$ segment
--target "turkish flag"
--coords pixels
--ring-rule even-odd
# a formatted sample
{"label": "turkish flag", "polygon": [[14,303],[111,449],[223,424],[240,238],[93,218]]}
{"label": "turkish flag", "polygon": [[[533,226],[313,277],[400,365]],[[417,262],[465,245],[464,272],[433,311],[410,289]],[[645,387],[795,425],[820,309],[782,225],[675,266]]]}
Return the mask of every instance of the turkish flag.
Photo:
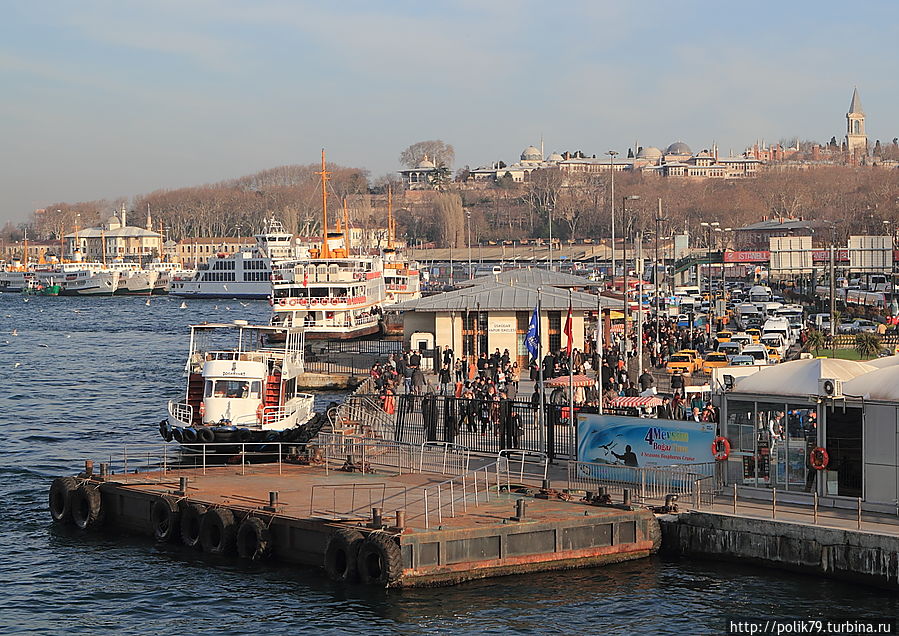
{"label": "turkish flag", "polygon": [[567,354],[570,358],[572,352],[573,344],[572,308],[570,303],[569,306],[566,321],[563,332],[567,337],[567,341],[566,350]]}

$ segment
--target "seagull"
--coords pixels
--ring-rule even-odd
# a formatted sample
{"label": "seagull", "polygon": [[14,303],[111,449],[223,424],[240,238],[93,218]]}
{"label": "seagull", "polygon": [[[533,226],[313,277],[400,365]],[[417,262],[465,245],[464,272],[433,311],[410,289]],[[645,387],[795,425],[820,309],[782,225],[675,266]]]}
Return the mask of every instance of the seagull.
{"label": "seagull", "polygon": [[18,336],[18,333],[16,328],[15,327],[11,333],[12,336]]}
{"label": "seagull", "polygon": [[182,301],[181,305],[178,307],[181,309],[186,309],[187,307],[186,302],[184,302]]}
{"label": "seagull", "polygon": [[218,310],[218,305],[215,305],[214,308],[214,310]]}
{"label": "seagull", "polygon": [[44,348],[49,348],[49,345],[43,343],[39,343],[39,345],[37,346]]}
{"label": "seagull", "polygon": [[245,307],[249,306],[249,303],[246,303],[239,301],[241,306]]}
{"label": "seagull", "polygon": [[29,299],[27,298],[23,298],[23,302],[27,303],[28,301],[29,303]]}
{"label": "seagull", "polygon": [[14,368],[19,368],[17,367],[21,366],[21,363],[20,362],[16,362],[14,365]]}
{"label": "seagull", "polygon": [[230,306],[226,306],[225,309],[229,311],[231,310],[231,307]]}
{"label": "seagull", "polygon": [[71,338],[72,336],[67,334],[66,337],[67,338]]}
{"label": "seagull", "polygon": [[223,287],[224,291],[228,291],[227,285],[223,284]]}
{"label": "seagull", "polygon": [[146,306],[150,306],[150,298],[148,297],[145,304]]}

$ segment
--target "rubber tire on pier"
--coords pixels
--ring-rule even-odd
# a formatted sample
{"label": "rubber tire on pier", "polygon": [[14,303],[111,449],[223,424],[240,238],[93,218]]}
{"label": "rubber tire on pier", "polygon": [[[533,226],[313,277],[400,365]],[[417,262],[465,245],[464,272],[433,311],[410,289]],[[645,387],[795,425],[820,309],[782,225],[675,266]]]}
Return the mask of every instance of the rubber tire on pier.
{"label": "rubber tire on pier", "polygon": [[73,477],[58,477],[53,481],[49,490],[49,507],[52,517],[55,522],[68,524],[73,522],[71,512],[71,495],[78,487],[78,481]]}
{"label": "rubber tire on pier", "polygon": [[357,561],[357,568],[360,581],[365,584],[383,587],[390,587],[402,576],[402,557],[400,548],[391,535],[383,532],[373,532],[366,537],[360,546]]}
{"label": "rubber tire on pier", "polygon": [[167,420],[162,420],[159,425],[159,431],[162,438],[167,442],[171,442],[173,438],[173,434],[172,429]]}
{"label": "rubber tire on pier", "polygon": [[237,531],[237,525],[232,512],[226,508],[215,508],[208,511],[203,517],[200,527],[200,542],[204,552],[212,554],[228,554],[234,550]]}
{"label": "rubber tire on pier", "polygon": [[200,548],[200,531],[203,517],[207,514],[206,507],[200,504],[188,503],[182,507],[180,523],[180,533],[182,541],[187,547]]}
{"label": "rubber tire on pier", "polygon": [[269,557],[273,548],[273,544],[270,531],[263,521],[257,517],[248,517],[241,522],[237,531],[236,544],[238,555],[242,558],[256,561],[265,559]]}
{"label": "rubber tire on pier", "polygon": [[358,581],[358,566],[357,562],[359,549],[365,539],[362,533],[348,528],[340,528],[331,533],[326,549],[324,559],[324,568],[330,579],[343,583],[353,583]]}
{"label": "rubber tire on pier", "polygon": [[71,493],[70,502],[72,519],[77,527],[83,530],[94,529],[103,523],[104,513],[102,499],[99,489],[94,485],[83,483]]}
{"label": "rubber tire on pier", "polygon": [[162,542],[172,542],[179,536],[180,526],[180,509],[176,498],[168,496],[163,496],[154,501],[151,511],[151,518],[155,540]]}
{"label": "rubber tire on pier", "polygon": [[252,432],[248,429],[243,428],[237,430],[236,434],[237,440],[241,443],[245,443],[253,441],[253,436]]}
{"label": "rubber tire on pier", "polygon": [[209,428],[204,427],[197,429],[197,438],[199,442],[206,444],[214,442],[215,438],[215,433]]}

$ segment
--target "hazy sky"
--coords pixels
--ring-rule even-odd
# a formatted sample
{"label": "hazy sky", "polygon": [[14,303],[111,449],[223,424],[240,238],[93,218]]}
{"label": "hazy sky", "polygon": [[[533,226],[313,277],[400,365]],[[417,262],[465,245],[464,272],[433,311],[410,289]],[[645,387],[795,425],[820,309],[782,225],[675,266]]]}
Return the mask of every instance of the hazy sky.
{"label": "hazy sky", "polygon": [[398,169],[398,153],[415,141],[438,138],[456,146],[456,167],[515,160],[523,148],[544,138],[546,152],[581,149],[590,154],[683,140],[696,151],[717,142],[722,153],[738,152],[758,138],[772,141],[792,136],[825,141],[842,135],[853,86],[858,84],[871,140],[898,137],[895,28],[899,21],[899,3],[798,1],[740,3],[599,1],[331,2],[197,0],[107,1],[7,0],[0,23],[0,128],[3,152],[0,158],[0,220],[24,220],[33,209],[56,201],[93,200],[216,181],[284,164],[315,162],[324,146],[330,161],[369,169],[373,178]]}

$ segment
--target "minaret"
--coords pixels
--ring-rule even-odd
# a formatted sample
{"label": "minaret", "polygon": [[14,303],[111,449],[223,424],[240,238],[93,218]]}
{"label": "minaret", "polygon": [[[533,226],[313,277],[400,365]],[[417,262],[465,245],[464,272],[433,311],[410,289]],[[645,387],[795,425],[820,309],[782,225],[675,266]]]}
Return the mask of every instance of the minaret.
{"label": "minaret", "polygon": [[120,214],[121,227],[122,225],[123,229],[126,225],[126,208],[124,203],[123,202]]}
{"label": "minaret", "polygon": [[847,128],[846,143],[847,151],[850,156],[858,158],[867,156],[868,152],[867,136],[865,130],[865,115],[861,105],[859,95],[856,87],[853,92],[849,111],[846,116],[847,120]]}

